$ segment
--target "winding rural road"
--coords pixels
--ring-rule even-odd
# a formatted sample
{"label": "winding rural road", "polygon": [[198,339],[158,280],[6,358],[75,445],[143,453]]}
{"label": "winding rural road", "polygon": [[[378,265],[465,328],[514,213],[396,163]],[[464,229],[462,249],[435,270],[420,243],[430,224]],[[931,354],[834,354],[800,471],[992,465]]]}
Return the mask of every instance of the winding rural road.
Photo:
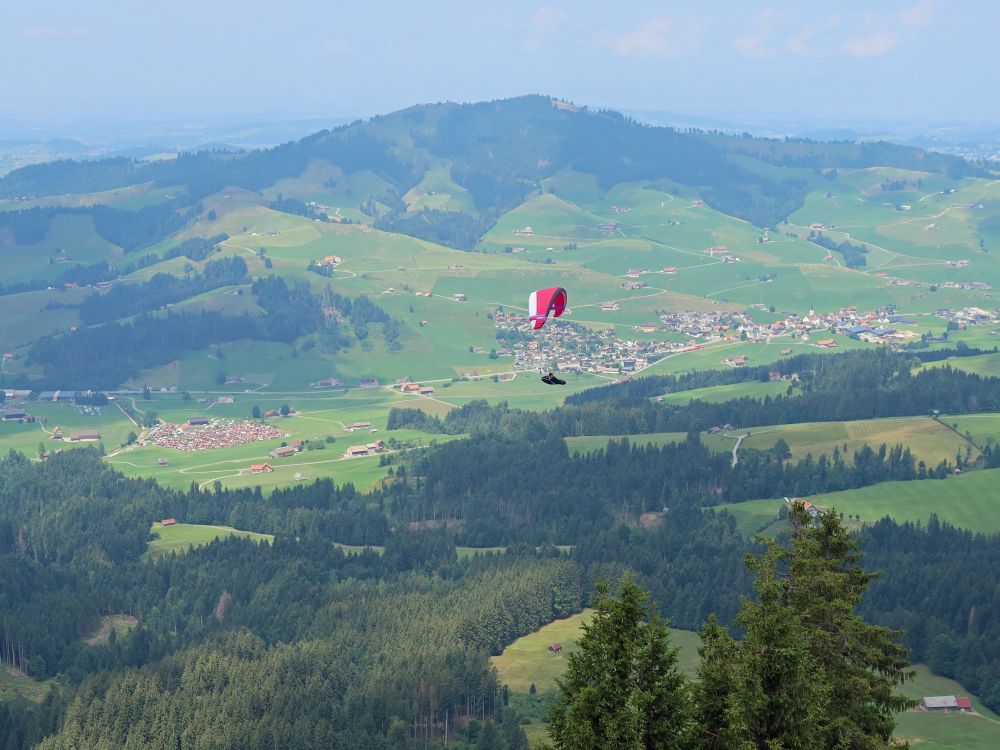
{"label": "winding rural road", "polygon": [[732,461],[731,465],[734,469],[738,463],[738,451],[742,442],[747,436],[748,438],[748,434],[738,435],[736,442],[732,451]]}

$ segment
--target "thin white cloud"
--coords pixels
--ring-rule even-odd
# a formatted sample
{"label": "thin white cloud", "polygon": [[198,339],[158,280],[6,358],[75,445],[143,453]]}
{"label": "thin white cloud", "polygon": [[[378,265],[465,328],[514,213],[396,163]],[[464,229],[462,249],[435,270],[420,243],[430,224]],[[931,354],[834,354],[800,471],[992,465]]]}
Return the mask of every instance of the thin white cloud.
{"label": "thin white cloud", "polygon": [[597,37],[595,41],[598,46],[611,48],[619,57],[636,58],[672,59],[687,55],[700,49],[705,32],[710,24],[711,19],[706,17],[695,17],[676,20],[664,17],[657,17],[646,22],[629,32],[618,36],[604,34]]}
{"label": "thin white cloud", "polygon": [[562,29],[572,20],[570,15],[559,6],[550,4],[538,8],[528,21],[527,33],[523,42],[523,46],[526,50],[533,51],[542,47],[551,37],[554,33]]}
{"label": "thin white cloud", "polygon": [[845,39],[841,50],[851,55],[858,57],[874,56],[886,54],[896,47],[899,40],[897,35],[886,31],[882,31],[870,35]]}
{"label": "thin white cloud", "polygon": [[816,19],[789,34],[785,40],[785,49],[796,55],[819,57],[847,56],[856,57],[868,57],[888,54],[904,43],[920,35],[940,19],[940,12],[950,0],[920,0],[898,11],[890,12],[871,11],[850,13],[839,13]]}
{"label": "thin white cloud", "polygon": [[732,43],[737,52],[745,57],[758,58],[764,58],[773,57],[776,53],[771,40],[771,32],[775,25],[780,19],[779,14],[773,9],[765,9],[759,13],[751,23],[749,33],[734,38]]}
{"label": "thin white cloud", "polygon": [[531,19],[531,25],[533,29],[540,31],[548,30],[558,26],[570,20],[570,15],[557,5],[546,5],[537,9]]}
{"label": "thin white cloud", "polygon": [[923,0],[913,6],[902,11],[897,15],[901,24],[908,28],[923,28],[934,22],[938,8],[944,4],[934,0]]}

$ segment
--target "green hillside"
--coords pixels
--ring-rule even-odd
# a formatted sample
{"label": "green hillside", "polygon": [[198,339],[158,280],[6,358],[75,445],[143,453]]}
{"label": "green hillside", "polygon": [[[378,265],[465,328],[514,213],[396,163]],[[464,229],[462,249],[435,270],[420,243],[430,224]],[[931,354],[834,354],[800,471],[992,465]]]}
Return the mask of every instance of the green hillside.
{"label": "green hillside", "polygon": [[[862,523],[873,523],[887,516],[899,522],[926,523],[933,513],[941,520],[964,529],[989,534],[1000,533],[1000,516],[997,512],[996,482],[1000,474],[1000,470],[991,469],[967,473],[942,480],[887,482],[846,491],[810,496],[809,500],[824,509],[830,508]],[[733,515],[744,533],[751,534],[767,528],[776,520],[784,503],[780,498],[714,506]]]}

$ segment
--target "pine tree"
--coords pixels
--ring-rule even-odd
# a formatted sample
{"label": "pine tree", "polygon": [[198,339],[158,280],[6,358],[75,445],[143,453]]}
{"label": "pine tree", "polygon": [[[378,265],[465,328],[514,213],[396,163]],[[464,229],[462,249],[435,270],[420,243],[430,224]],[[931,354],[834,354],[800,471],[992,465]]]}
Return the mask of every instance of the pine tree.
{"label": "pine tree", "polygon": [[729,726],[728,711],[733,698],[734,680],[738,651],[738,645],[726,628],[718,624],[716,617],[713,613],[702,627],[699,634],[702,642],[699,652],[700,659],[696,681],[693,687],[693,695],[695,710],[695,723],[697,727],[697,747],[701,750],[728,750],[736,744]]}
{"label": "pine tree", "polygon": [[595,612],[592,621],[584,626],[578,652],[571,654],[565,678],[558,682],[558,699],[550,711],[550,735],[556,750],[653,750],[689,749],[692,729],[689,686],[677,667],[677,649],[670,646],[666,624],[653,615],[647,603],[648,593],[629,579],[622,582],[618,598],[611,597],[607,583],[598,583],[594,604]]}
{"label": "pine tree", "polygon": [[831,721],[826,747],[871,750],[888,747],[895,724],[894,715],[914,706],[915,702],[894,691],[915,673],[909,669],[909,650],[897,642],[902,633],[870,624],[854,612],[871,582],[879,574],[866,572],[859,564],[862,554],[857,540],[847,531],[834,511],[824,512],[815,525],[800,504],[794,504],[790,513],[792,532],[787,598],[788,606],[798,612],[807,631],[812,653],[829,682],[830,692],[827,713]]}
{"label": "pine tree", "polygon": [[812,655],[807,630],[799,612],[787,605],[785,584],[778,569],[788,556],[787,551],[769,539],[759,539],[768,546],[762,556],[747,556],[747,566],[755,575],[754,587],[760,602],[745,599],[736,623],[746,631],[739,645],[733,680],[733,695],[726,710],[726,720],[736,742],[732,747],[744,750],[824,750],[822,727],[826,720],[828,685],[817,659]]}

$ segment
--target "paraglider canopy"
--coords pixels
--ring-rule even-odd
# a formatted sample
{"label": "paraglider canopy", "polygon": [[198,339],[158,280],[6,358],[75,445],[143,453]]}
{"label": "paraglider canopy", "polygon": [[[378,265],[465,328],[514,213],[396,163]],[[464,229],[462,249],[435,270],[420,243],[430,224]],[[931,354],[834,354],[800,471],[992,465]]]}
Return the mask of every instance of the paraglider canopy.
{"label": "paraglider canopy", "polygon": [[529,299],[529,316],[535,330],[542,328],[550,314],[559,317],[565,310],[567,303],[567,293],[565,289],[560,287],[554,287],[531,292]]}

